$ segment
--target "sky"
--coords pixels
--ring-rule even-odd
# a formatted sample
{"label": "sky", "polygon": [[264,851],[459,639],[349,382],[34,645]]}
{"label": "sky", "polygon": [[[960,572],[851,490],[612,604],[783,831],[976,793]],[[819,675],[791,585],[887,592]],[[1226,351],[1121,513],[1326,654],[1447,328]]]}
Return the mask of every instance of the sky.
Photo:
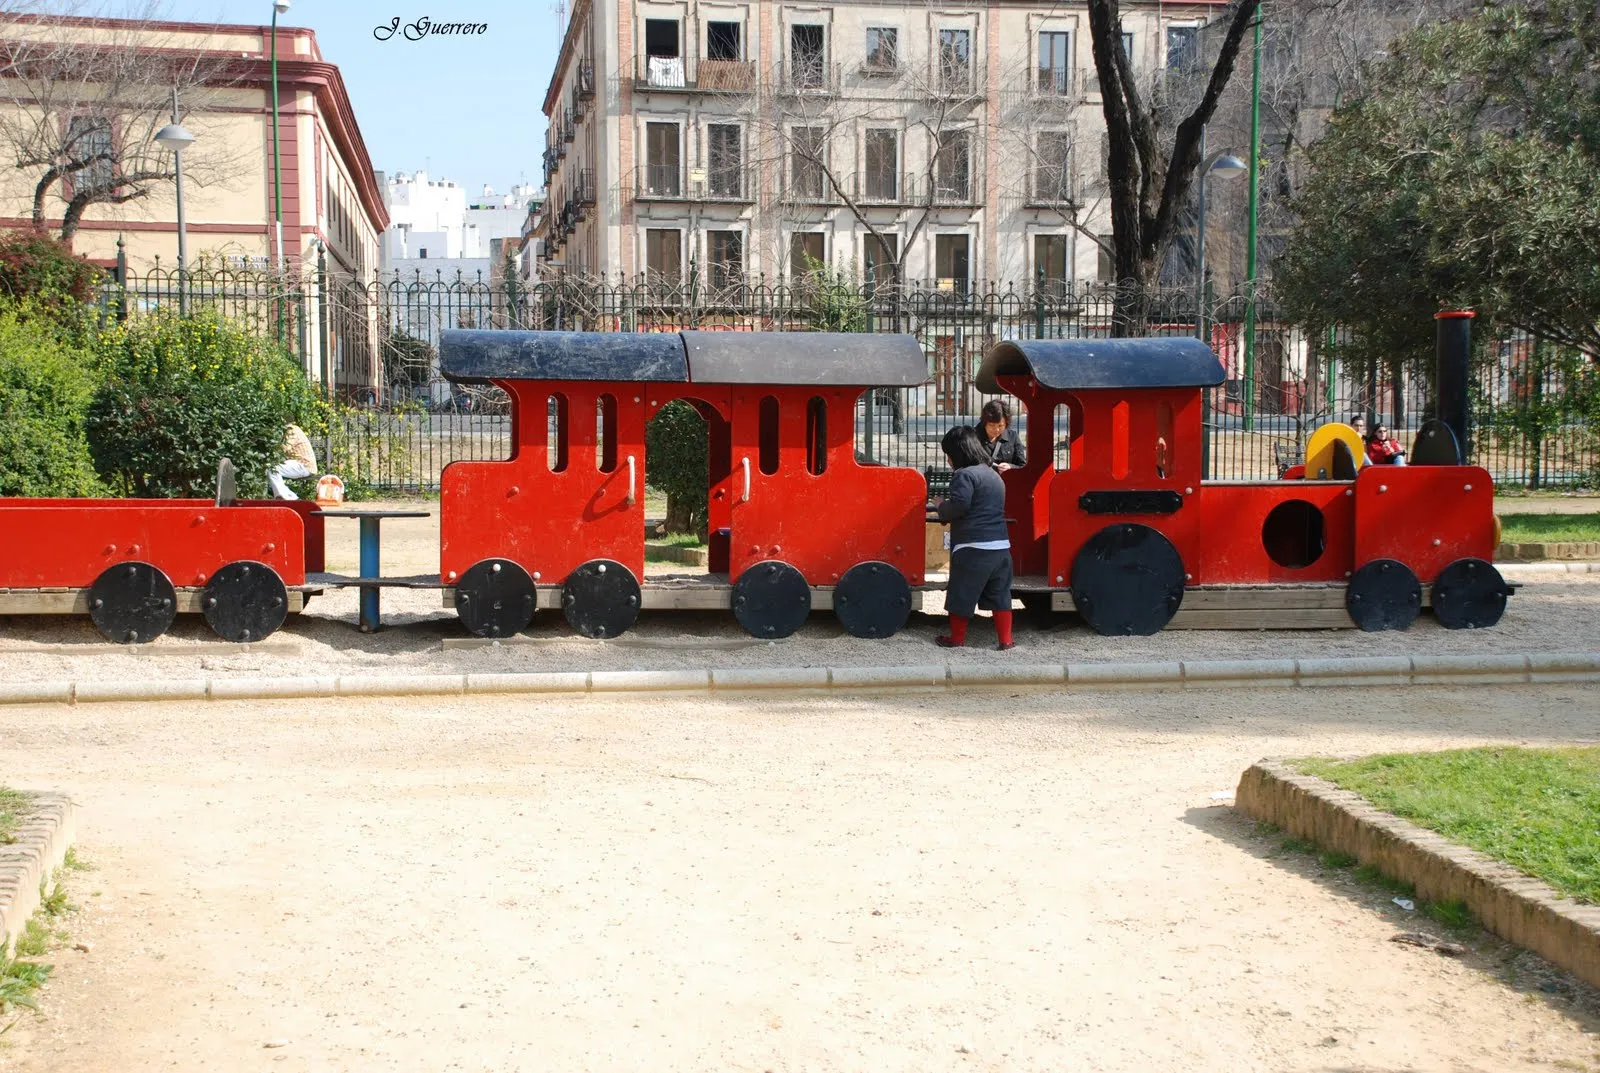
{"label": "sky", "polygon": [[[279,23],[314,29],[324,58],[341,69],[374,169],[390,174],[427,168],[431,177],[455,179],[473,200],[487,182],[501,195],[518,182],[543,183],[541,159],[545,126],[541,105],[560,44],[553,0],[332,0],[295,0]],[[272,0],[162,0],[162,16],[185,21],[265,24],[271,21]],[[397,15],[405,26],[425,16],[436,22],[485,22],[489,29],[482,36],[428,36],[419,41],[407,41],[402,33],[380,42],[373,29],[389,25]]]}

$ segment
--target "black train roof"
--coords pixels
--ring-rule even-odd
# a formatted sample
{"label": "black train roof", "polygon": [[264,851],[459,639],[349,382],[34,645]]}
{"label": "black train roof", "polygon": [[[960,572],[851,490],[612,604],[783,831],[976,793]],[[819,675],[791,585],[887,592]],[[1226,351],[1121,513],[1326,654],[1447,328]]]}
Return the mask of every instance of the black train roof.
{"label": "black train roof", "polygon": [[1194,338],[1158,338],[1042,340],[1038,339],[1000,342],[986,353],[975,383],[984,393],[1000,393],[999,376],[1031,376],[1046,388],[1062,390],[1199,387],[1220,385],[1226,377],[1217,355],[1204,343]]}

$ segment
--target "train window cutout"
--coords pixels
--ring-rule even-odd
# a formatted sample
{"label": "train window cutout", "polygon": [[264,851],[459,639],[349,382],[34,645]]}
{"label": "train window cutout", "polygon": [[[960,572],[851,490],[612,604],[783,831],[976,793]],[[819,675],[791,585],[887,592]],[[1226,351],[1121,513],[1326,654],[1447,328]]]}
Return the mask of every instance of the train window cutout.
{"label": "train window cutout", "polygon": [[[902,417],[884,391],[926,384],[929,361],[916,337],[903,335],[707,332],[619,334],[457,330],[441,335],[441,371],[459,384],[497,384],[511,399],[512,452],[505,460],[452,462],[441,474],[439,574],[378,583],[439,587],[469,633],[488,638],[516,635],[541,615],[559,615],[584,637],[616,638],[648,610],[725,610],[753,636],[778,640],[828,611],[851,636],[883,639],[903,629],[929,589],[925,505],[939,492],[922,472],[860,459],[853,418],[867,393],[893,417],[871,433],[901,435]],[[1009,395],[1030,446],[1027,464],[1003,472],[1017,598],[1042,613],[1074,614],[1100,634],[1149,634],[1165,628],[1405,628],[1425,609],[1452,629],[1494,625],[1511,591],[1490,561],[1497,541],[1490,474],[1463,463],[1450,426],[1424,428],[1408,466],[1362,466],[1344,426],[1326,426],[1313,435],[1306,462],[1276,480],[1202,481],[1204,393],[1224,384],[1217,354],[1193,338],[1002,341],[987,352],[975,378],[981,392]],[[231,500],[202,501],[0,500],[0,613],[85,612],[110,639],[140,644],[160,635],[180,612],[200,613],[222,637],[246,642],[269,635],[319,591],[359,582],[324,571],[322,521],[312,504]],[[700,576],[648,576],[644,566],[645,432],[650,419],[675,400],[691,405],[708,425],[708,571]]]}

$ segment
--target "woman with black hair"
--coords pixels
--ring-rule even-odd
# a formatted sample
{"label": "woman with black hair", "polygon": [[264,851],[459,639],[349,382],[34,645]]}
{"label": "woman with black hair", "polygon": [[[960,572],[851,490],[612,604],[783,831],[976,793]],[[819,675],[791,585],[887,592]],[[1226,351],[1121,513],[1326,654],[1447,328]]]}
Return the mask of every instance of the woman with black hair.
{"label": "woman with black hair", "polygon": [[1011,415],[1009,405],[1002,399],[993,399],[985,404],[980,414],[981,424],[978,430],[988,453],[990,463],[1000,472],[1026,466],[1026,453],[1018,433],[1011,428]]}
{"label": "woman with black hair", "polygon": [[948,497],[937,504],[938,519],[951,524],[951,554],[946,602],[951,632],[935,639],[941,647],[962,647],[969,621],[978,607],[992,611],[999,642],[998,647],[1002,651],[1014,648],[1011,605],[1012,560],[1004,512],[1006,488],[991,464],[991,457],[980,432],[971,426],[958,426],[947,431],[940,444],[954,471]]}

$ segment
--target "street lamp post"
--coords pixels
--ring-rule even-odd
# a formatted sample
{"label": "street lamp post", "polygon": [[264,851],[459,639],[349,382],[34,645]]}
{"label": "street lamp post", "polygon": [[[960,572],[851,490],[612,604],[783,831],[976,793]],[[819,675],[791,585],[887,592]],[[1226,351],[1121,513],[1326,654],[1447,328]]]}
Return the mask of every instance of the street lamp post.
{"label": "street lamp post", "polygon": [[176,86],[173,91],[173,109],[172,122],[159,130],[153,139],[163,147],[174,152],[175,160],[175,172],[178,260],[179,305],[180,315],[187,315],[187,292],[186,283],[187,261],[187,246],[183,180],[183,150],[195,141],[195,136],[180,125],[178,91]]}
{"label": "street lamp post", "polygon": [[1258,9],[1254,23],[1251,124],[1251,143],[1249,173],[1246,300],[1244,338],[1243,430],[1247,432],[1253,431],[1255,403],[1255,333],[1257,314],[1257,267],[1260,148],[1260,80],[1262,25],[1264,17]]}
{"label": "street lamp post", "polygon": [[[279,120],[279,91],[277,57],[277,20],[279,15],[288,12],[291,0],[274,0],[271,27],[272,134],[274,163],[274,207],[277,266],[281,284],[286,264],[283,229],[281,160]],[[281,298],[277,310],[277,338],[280,346],[285,342]]]}
{"label": "street lamp post", "polygon": [[[1207,340],[1205,243],[1206,231],[1206,185],[1208,177],[1214,174],[1219,178],[1230,179],[1245,173],[1248,166],[1227,150],[1220,150],[1209,156],[1205,156],[1206,129],[1202,128],[1200,150],[1203,160],[1199,172],[1198,210],[1196,248],[1196,336],[1203,342]],[[1210,390],[1202,394],[1202,479],[1210,479]]]}

